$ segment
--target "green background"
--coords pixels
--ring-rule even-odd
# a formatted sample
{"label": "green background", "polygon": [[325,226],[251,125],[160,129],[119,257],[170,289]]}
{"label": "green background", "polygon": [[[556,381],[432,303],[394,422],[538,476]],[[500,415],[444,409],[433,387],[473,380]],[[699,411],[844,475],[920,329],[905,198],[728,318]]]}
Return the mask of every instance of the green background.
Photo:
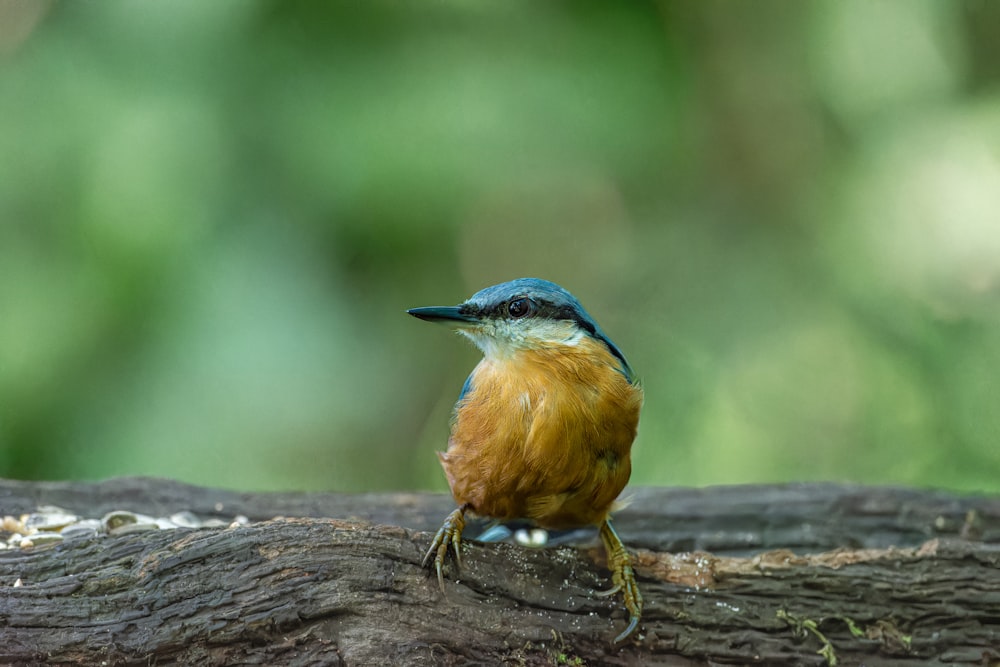
{"label": "green background", "polygon": [[479,354],[461,338],[405,315],[406,307],[456,304],[483,286],[522,276],[548,277],[571,290],[620,346],[643,381],[647,397],[634,456],[633,483],[658,486],[829,479],[1000,491],[1000,3],[866,0],[815,2],[543,2],[538,0],[313,2],[226,0],[62,2],[0,1],[0,477],[55,479],[144,474],[243,489],[446,489],[434,452],[445,446],[450,407]]}

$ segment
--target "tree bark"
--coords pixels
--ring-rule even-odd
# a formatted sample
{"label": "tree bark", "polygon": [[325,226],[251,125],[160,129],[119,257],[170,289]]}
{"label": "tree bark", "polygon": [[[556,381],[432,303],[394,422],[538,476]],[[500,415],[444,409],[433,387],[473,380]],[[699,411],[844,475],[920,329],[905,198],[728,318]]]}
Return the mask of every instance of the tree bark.
{"label": "tree bark", "polygon": [[[119,508],[160,516],[187,509],[202,517],[249,516],[251,524],[224,528],[159,530],[72,540],[54,546],[0,550],[0,663],[362,665],[374,664],[705,665],[715,664],[860,665],[992,664],[1000,658],[1000,498],[907,489],[824,484],[635,490],[631,505],[616,514],[615,526],[634,556],[645,607],[639,634],[619,647],[610,641],[628,622],[619,598],[594,596],[611,585],[594,533],[577,533],[578,544],[536,550],[505,543],[464,543],[461,569],[446,568],[446,595],[420,563],[432,535],[453,506],[449,497],[427,494],[253,494],[194,487],[166,480],[129,478],[97,483],[0,481],[0,514],[19,515],[50,504],[93,518]],[[467,538],[476,535],[482,525],[469,524]]]}

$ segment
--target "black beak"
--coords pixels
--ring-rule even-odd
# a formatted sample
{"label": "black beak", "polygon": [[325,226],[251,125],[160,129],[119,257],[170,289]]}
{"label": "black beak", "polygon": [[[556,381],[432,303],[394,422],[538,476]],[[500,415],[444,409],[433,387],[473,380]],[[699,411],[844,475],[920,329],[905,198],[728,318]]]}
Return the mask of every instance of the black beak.
{"label": "black beak", "polygon": [[451,306],[445,307],[422,307],[410,309],[406,312],[411,315],[420,319],[433,322],[451,322],[459,324],[466,323],[466,324],[479,322],[478,317],[462,312],[462,306]]}

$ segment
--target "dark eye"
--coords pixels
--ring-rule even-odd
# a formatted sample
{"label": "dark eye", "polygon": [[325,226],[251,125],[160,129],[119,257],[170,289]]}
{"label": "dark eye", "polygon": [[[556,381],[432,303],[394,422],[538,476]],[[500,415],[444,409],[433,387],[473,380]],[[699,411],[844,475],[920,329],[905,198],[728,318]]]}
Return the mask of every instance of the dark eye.
{"label": "dark eye", "polygon": [[530,314],[533,309],[533,304],[530,299],[524,298],[518,298],[508,303],[507,310],[509,315],[513,318],[521,318]]}

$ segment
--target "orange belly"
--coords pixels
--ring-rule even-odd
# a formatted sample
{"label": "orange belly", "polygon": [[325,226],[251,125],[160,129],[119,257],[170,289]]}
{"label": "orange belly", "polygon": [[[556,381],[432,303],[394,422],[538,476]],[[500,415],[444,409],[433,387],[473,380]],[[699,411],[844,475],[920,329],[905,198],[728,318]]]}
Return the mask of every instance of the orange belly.
{"label": "orange belly", "polygon": [[483,359],[472,374],[472,386],[456,407],[448,451],[439,455],[455,500],[461,505],[467,503],[476,514],[502,519],[527,518],[546,528],[565,528],[599,523],[607,517],[613,503],[626,484],[631,473],[630,448],[636,434],[643,391],[617,370],[617,361],[599,341],[585,339],[578,344],[522,352],[503,360]]}

